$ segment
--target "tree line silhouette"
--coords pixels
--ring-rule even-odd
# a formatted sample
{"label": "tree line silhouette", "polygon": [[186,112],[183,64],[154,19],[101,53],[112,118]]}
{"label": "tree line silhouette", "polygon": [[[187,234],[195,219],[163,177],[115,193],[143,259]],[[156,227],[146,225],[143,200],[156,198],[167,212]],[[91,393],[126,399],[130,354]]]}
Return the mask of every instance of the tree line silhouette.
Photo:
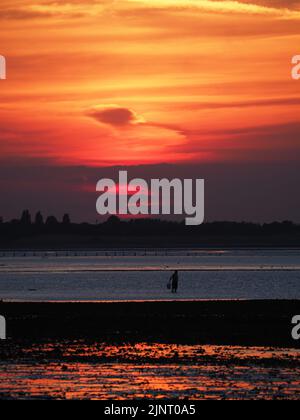
{"label": "tree line silhouette", "polygon": [[48,216],[45,219],[40,211],[33,218],[28,210],[24,210],[20,218],[5,222],[0,217],[0,233],[2,241],[6,238],[13,239],[24,237],[40,235],[54,235],[65,234],[97,237],[98,236],[167,236],[199,236],[206,237],[210,236],[227,237],[245,236],[251,237],[284,235],[300,237],[300,225],[288,221],[268,223],[261,224],[248,222],[211,222],[196,226],[191,227],[185,225],[184,221],[180,222],[155,219],[140,219],[122,220],[116,216],[112,216],[102,223],[72,223],[70,216],[66,213],[60,221],[54,216]]}

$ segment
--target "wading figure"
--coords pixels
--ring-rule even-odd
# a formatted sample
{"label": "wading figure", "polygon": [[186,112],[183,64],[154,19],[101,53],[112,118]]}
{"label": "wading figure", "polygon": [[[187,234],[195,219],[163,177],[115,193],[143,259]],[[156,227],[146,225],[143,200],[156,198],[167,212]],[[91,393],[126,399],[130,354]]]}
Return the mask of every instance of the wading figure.
{"label": "wading figure", "polygon": [[177,293],[178,288],[178,284],[179,280],[178,271],[176,270],[171,279],[172,289],[172,293]]}

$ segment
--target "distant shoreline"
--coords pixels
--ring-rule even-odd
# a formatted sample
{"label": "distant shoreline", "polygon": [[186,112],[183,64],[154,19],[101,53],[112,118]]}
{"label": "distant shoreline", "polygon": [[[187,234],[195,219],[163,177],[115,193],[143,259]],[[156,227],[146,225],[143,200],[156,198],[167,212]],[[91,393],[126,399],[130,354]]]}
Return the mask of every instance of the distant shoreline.
{"label": "distant shoreline", "polygon": [[226,244],[221,243],[211,244],[194,243],[180,244],[176,245],[176,243],[171,246],[168,244],[160,244],[154,245],[150,243],[146,244],[138,244],[124,243],[116,245],[109,245],[102,247],[86,243],[77,245],[71,244],[57,246],[53,247],[53,244],[37,247],[30,245],[19,246],[14,244],[13,246],[0,246],[0,253],[20,253],[24,252],[33,253],[56,253],[67,252],[82,253],[86,252],[97,253],[116,253],[129,252],[133,253],[145,252],[149,253],[154,252],[162,253],[171,252],[217,252],[221,252],[243,250],[243,251],[252,250],[300,250],[300,241],[296,244],[258,244]]}
{"label": "distant shoreline", "polygon": [[170,235],[160,236],[155,235],[151,236],[108,236],[93,237],[87,236],[65,235],[48,235],[43,237],[21,238],[10,240],[4,240],[0,238],[0,252],[17,251],[59,251],[68,250],[72,251],[89,250],[93,251],[102,250],[112,251],[126,249],[130,250],[139,249],[205,249],[209,250],[220,249],[280,249],[285,248],[296,249],[300,249],[300,235],[283,235],[247,237],[245,236],[238,237],[232,236],[189,236],[174,236]]}
{"label": "distant shoreline", "polygon": [[249,272],[295,272],[300,271],[300,266],[292,267],[275,267],[253,268],[249,267],[245,268],[226,267],[198,268],[182,268],[178,265],[162,268],[155,267],[151,268],[109,268],[81,269],[53,269],[49,270],[49,268],[34,270],[36,269],[29,269],[21,268],[18,270],[5,270],[0,264],[0,273],[9,274],[18,274],[16,273],[28,274],[57,273],[57,274],[74,273],[98,273],[115,272],[119,273],[128,272],[173,272],[176,270],[180,270],[180,272]]}

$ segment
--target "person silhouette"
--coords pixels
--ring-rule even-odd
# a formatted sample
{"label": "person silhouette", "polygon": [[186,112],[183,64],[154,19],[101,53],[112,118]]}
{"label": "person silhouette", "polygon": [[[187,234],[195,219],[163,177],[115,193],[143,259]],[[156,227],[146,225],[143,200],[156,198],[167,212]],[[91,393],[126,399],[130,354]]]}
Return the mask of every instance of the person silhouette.
{"label": "person silhouette", "polygon": [[172,293],[177,293],[179,280],[178,271],[176,270],[173,275],[172,278]]}

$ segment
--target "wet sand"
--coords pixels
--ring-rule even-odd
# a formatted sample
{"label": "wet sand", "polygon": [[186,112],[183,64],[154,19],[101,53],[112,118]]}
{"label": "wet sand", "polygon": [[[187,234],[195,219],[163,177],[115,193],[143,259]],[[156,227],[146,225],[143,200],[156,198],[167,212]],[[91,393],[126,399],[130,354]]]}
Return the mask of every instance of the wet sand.
{"label": "wet sand", "polygon": [[300,356],[299,343],[291,339],[291,317],[300,312],[299,301],[214,301],[190,302],[69,303],[0,303],[0,314],[7,318],[8,340],[0,342],[0,399],[118,399],[300,399]]}
{"label": "wet sand", "polygon": [[68,341],[19,346],[13,362],[8,358],[0,362],[1,381],[0,386],[0,399],[90,399],[103,400],[114,399],[118,400],[145,399],[191,399],[195,400],[208,399],[286,399],[295,400],[300,398],[300,351],[274,348],[156,344],[143,343],[118,345],[93,343],[85,341]]}
{"label": "wet sand", "polygon": [[300,314],[300,301],[179,301],[155,302],[49,303],[0,303],[0,315],[6,316],[8,337],[13,341],[23,340],[74,339],[95,339],[101,342],[152,342],[227,345],[294,347],[299,347],[299,342],[294,341],[291,336],[292,325],[291,320],[294,315]]}

